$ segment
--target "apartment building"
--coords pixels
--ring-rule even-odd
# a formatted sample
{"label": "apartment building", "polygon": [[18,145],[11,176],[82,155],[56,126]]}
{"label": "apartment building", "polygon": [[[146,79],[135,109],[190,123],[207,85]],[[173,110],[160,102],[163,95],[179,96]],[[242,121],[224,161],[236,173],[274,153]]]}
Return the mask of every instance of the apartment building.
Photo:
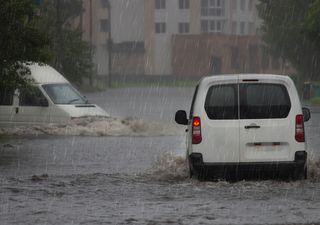
{"label": "apartment building", "polygon": [[110,26],[109,13],[109,9],[110,5],[108,0],[86,0],[82,1],[84,10],[81,16],[81,25],[83,33],[83,39],[89,43],[92,47],[92,53],[93,61],[96,67],[96,72],[98,76],[102,76],[108,73],[108,67],[109,69],[108,60],[108,45]]}
{"label": "apartment building", "polygon": [[[109,75],[109,63],[110,61],[112,69],[110,73],[117,74],[134,73],[139,74],[144,73],[144,16],[144,0],[83,0],[83,13],[80,18],[83,35],[83,39],[91,44],[93,50],[92,52],[93,60],[98,77],[105,77]],[[111,55],[111,60],[109,61],[109,57]]]}
{"label": "apartment building", "polygon": [[170,75],[174,74],[172,65],[176,62],[172,55],[172,51],[174,43],[173,38],[176,35],[225,35],[248,36],[254,36],[258,34],[259,28],[261,22],[258,17],[256,6],[258,0],[145,0],[145,27],[146,65],[145,70],[146,74],[157,75]]}
{"label": "apartment building", "polygon": [[[159,75],[173,75],[180,74],[201,75],[199,69],[185,71],[180,68],[186,63],[182,54],[191,54],[200,55],[197,47],[200,43],[207,42],[207,47],[201,50],[206,51],[213,49],[221,49],[217,51],[211,51],[207,58],[202,58],[202,62],[206,64],[206,73],[224,73],[228,71],[241,72],[259,70],[255,66],[244,63],[237,69],[231,69],[230,59],[241,55],[243,51],[251,52],[250,55],[262,54],[259,48],[261,44],[259,37],[259,29],[261,22],[258,17],[256,6],[258,0],[108,0],[83,0],[84,12],[82,17],[84,34],[84,39],[90,42],[94,47],[94,61],[97,66],[98,76],[108,76],[109,70],[109,52],[108,39],[112,39],[111,63],[112,69],[111,74],[129,75],[134,74]],[[194,65],[194,61],[189,61],[190,66]],[[246,42],[247,46],[240,46]],[[109,18],[109,6],[111,14]],[[204,51],[202,55],[207,55]]]}
{"label": "apartment building", "polygon": [[171,65],[172,59],[171,52],[172,46],[172,35],[180,33],[181,34],[189,34],[192,30],[190,23],[191,19],[190,12],[191,6],[189,0],[145,0],[145,45],[146,49],[145,62],[145,73],[152,75],[172,75],[172,69]]}

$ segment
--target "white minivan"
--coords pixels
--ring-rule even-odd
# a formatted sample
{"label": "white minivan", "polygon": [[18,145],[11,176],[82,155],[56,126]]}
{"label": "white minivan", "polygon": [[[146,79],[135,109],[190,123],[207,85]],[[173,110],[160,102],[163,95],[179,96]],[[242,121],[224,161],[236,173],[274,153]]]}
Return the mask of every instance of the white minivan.
{"label": "white minivan", "polygon": [[188,125],[187,134],[187,156],[190,168],[190,176],[195,175],[201,180],[209,175],[213,177],[227,177],[231,174],[235,176],[260,175],[265,173],[276,177],[290,174],[293,179],[305,179],[307,175],[307,152],[305,140],[304,121],[310,120],[310,111],[306,108],[302,108],[297,91],[293,82],[288,76],[260,74],[243,74],[239,75],[228,75],[212,76],[203,78],[196,87],[188,120],[185,110],[178,110],[175,117],[177,124]]}
{"label": "white minivan", "polygon": [[44,124],[53,123],[63,123],[68,121],[73,118],[88,116],[101,116],[108,117],[109,115],[105,111],[95,104],[89,104],[85,97],[84,97],[59,73],[54,69],[47,65],[40,65],[35,63],[27,66],[30,69],[32,81],[32,87],[24,90],[0,90],[0,127],[6,127],[11,126]]}

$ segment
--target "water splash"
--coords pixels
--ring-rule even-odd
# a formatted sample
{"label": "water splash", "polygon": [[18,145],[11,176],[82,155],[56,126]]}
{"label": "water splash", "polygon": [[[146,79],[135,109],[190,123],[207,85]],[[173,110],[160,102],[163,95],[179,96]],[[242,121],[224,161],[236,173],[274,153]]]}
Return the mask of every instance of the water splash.
{"label": "water splash", "polygon": [[[157,180],[162,181],[181,181],[185,180],[189,178],[189,167],[187,161],[185,157],[175,155],[171,152],[167,152],[157,157],[150,172],[150,175]],[[310,159],[308,162],[308,177],[307,181],[312,182],[320,182],[320,159],[314,160],[316,159]],[[218,184],[219,183],[224,183],[224,180],[219,180]]]}
{"label": "water splash", "polygon": [[189,170],[185,157],[175,155],[171,152],[167,152],[157,157],[150,172],[150,175],[154,177],[156,180],[163,181],[178,181],[187,179],[189,176],[188,170],[189,172]]}
{"label": "water splash", "polygon": [[308,179],[312,180],[310,181],[319,182],[320,180],[320,159],[314,160],[313,161],[312,159],[308,161]]}
{"label": "water splash", "polygon": [[79,118],[71,119],[68,123],[62,124],[50,124],[38,125],[22,126],[11,128],[0,128],[0,134],[17,135],[60,135],[83,136],[164,136],[181,135],[181,129],[174,124],[170,123],[163,123],[150,121],[146,121],[136,118],[126,118],[124,119],[107,117],[83,117]]}

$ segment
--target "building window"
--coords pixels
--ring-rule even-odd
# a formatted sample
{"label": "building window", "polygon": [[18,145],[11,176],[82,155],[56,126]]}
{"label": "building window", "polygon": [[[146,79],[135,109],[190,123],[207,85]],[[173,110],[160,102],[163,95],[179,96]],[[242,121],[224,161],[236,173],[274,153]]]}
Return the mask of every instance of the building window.
{"label": "building window", "polygon": [[189,23],[179,23],[179,33],[189,33]]}
{"label": "building window", "polygon": [[246,0],[241,0],[240,3],[240,8],[243,12],[245,9]]}
{"label": "building window", "polygon": [[245,22],[240,22],[240,35],[245,35]]}
{"label": "building window", "polygon": [[204,33],[208,33],[209,29],[208,23],[210,22],[207,20],[201,20],[201,32]]}
{"label": "building window", "polygon": [[166,0],[155,0],[155,8],[158,9],[165,9],[166,7]]}
{"label": "building window", "polygon": [[109,23],[108,19],[103,19],[101,20],[100,21],[100,31],[103,32],[109,32]]}
{"label": "building window", "polygon": [[224,26],[224,22],[221,20],[201,20],[201,32],[204,33],[218,33],[223,31]]}
{"label": "building window", "polygon": [[219,32],[223,31],[222,30],[222,22],[220,21],[216,21],[216,26],[217,24],[216,29],[216,31]]}
{"label": "building window", "polygon": [[233,21],[231,25],[231,30],[232,34],[237,34],[237,22],[235,21]]}
{"label": "building window", "polygon": [[224,0],[201,0],[201,16],[215,16],[219,17],[224,16]]}
{"label": "building window", "polygon": [[189,9],[189,0],[179,0],[179,9]]}
{"label": "building window", "polygon": [[104,8],[109,8],[109,0],[100,0],[101,4],[101,7]]}
{"label": "building window", "polygon": [[166,31],[166,23],[162,22],[158,23],[155,23],[155,32],[158,33],[165,33]]}

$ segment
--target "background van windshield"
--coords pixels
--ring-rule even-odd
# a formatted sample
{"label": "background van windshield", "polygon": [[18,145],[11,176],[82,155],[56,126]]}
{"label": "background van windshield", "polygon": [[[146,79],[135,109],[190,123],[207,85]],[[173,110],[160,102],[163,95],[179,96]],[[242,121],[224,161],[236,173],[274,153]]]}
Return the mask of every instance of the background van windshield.
{"label": "background van windshield", "polygon": [[257,119],[280,118],[285,118],[288,116],[291,106],[291,105],[288,93],[286,89],[283,85],[277,84],[240,84],[240,102],[241,100],[240,109],[240,119]]}
{"label": "background van windshield", "polygon": [[51,84],[42,86],[51,99],[55,104],[84,104],[87,102],[86,101],[80,93],[74,89],[71,85],[67,84]]}

